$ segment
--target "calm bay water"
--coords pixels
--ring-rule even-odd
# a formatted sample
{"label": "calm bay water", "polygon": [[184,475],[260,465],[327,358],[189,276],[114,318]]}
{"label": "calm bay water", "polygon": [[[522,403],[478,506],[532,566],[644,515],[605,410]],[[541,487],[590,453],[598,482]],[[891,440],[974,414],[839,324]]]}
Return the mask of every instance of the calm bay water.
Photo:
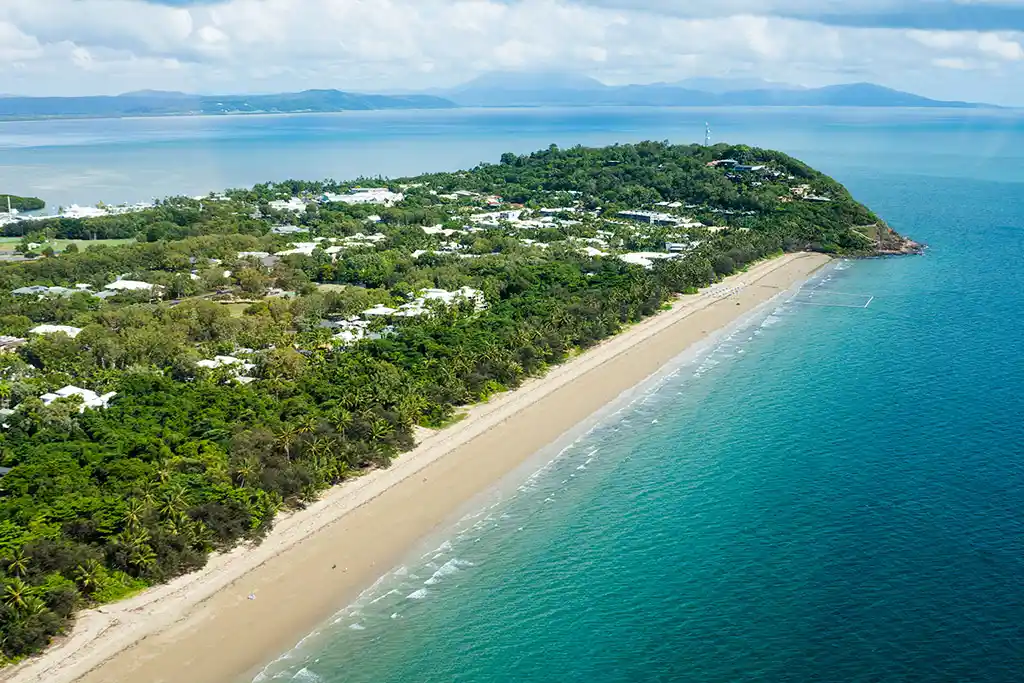
{"label": "calm bay water", "polygon": [[175,194],[196,194],[272,180],[398,176],[461,168],[496,159],[505,151],[528,152],[556,143],[563,146],[667,139],[683,143],[703,141],[705,122],[710,122],[715,140],[736,141],[783,149],[810,162],[834,169],[844,165],[942,175],[953,172],[997,180],[1024,164],[1024,149],[1006,142],[1006,135],[1019,134],[1024,118],[1016,111],[805,109],[689,109],[631,108],[390,111],[313,115],[142,118],[137,119],[0,122],[0,192],[41,196],[53,210],[62,205],[132,202]]}
{"label": "calm bay water", "polygon": [[1024,330],[1024,118],[1015,113],[806,111],[539,110],[479,112],[396,112],[337,116],[0,124],[0,188],[31,193],[50,182],[53,201],[133,200],[173,192],[197,192],[273,178],[400,174],[469,164],[547,145],[657,139],[696,140],[709,116],[719,138],[780,147],[835,176],[898,229],[931,245],[924,257],[839,263],[806,288],[874,296],[867,309],[805,305],[806,296],[777,302],[696,356],[684,358],[565,448],[484,497],[456,525],[418,553],[260,676],[265,680],[337,683],[538,681],[609,683],[623,681],[1021,681],[1024,668],[1024,364],[1019,357]]}

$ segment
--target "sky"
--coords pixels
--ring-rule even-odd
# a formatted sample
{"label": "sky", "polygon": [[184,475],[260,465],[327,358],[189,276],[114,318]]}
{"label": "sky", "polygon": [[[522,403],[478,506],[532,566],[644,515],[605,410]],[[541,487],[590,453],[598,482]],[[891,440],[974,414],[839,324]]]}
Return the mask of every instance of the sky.
{"label": "sky", "polygon": [[113,94],[146,88],[204,93],[279,92],[324,87],[365,92],[405,92],[448,87],[492,71],[553,71],[583,74],[610,84],[659,82],[706,76],[755,77],[809,86],[868,81],[929,96],[1024,106],[1024,0],[0,0],[0,93],[55,96]]}

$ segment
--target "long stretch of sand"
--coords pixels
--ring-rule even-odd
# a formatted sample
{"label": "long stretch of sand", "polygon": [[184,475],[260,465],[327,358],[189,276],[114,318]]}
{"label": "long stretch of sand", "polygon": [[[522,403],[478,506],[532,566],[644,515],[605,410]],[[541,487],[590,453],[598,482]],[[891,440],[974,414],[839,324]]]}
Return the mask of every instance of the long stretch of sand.
{"label": "long stretch of sand", "polygon": [[[261,545],[214,556],[205,569],[150,590],[134,598],[81,614],[71,636],[48,652],[1,677],[13,683],[227,683],[244,679],[294,644],[400,561],[419,540],[448,521],[457,510],[536,453],[694,344],[811,275],[829,259],[819,254],[792,254],[762,263],[697,296],[681,297],[674,307],[628,330],[519,389],[472,408],[462,422],[429,437],[389,468],[338,487],[306,510],[282,517]],[[258,599],[246,599],[253,590]]]}

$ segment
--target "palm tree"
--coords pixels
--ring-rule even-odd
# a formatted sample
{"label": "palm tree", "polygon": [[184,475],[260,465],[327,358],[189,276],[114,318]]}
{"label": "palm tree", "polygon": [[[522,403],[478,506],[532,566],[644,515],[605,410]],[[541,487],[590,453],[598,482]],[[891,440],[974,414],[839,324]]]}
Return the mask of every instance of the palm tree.
{"label": "palm tree", "polygon": [[154,564],[156,559],[156,555],[152,549],[148,544],[141,544],[130,548],[128,560],[129,564],[139,569],[144,569],[148,568]]}
{"label": "palm tree", "polygon": [[156,471],[157,477],[160,483],[165,483],[169,481],[173,473],[172,469],[167,461],[162,461],[159,465],[157,472]]}
{"label": "palm tree", "polygon": [[19,547],[8,560],[7,570],[17,577],[24,577],[27,571],[28,558],[24,555],[23,550]]}
{"label": "palm tree", "polygon": [[309,434],[315,432],[318,426],[318,420],[312,416],[308,416],[302,420],[297,429],[297,434]]}
{"label": "palm tree", "polygon": [[4,381],[0,383],[0,406],[7,409],[12,392],[12,388],[9,382]]}
{"label": "palm tree", "polygon": [[128,501],[124,514],[124,520],[128,528],[132,529],[138,527],[142,524],[142,520],[145,513],[146,508],[142,501],[133,498]]}
{"label": "palm tree", "polygon": [[102,586],[104,573],[102,564],[93,559],[89,559],[83,564],[78,566],[75,572],[75,578],[83,592],[90,595],[98,591]]}
{"label": "palm tree", "polygon": [[350,425],[351,425],[353,418],[351,411],[345,408],[340,408],[333,412],[331,416],[333,425],[336,431],[343,434]]}
{"label": "palm tree", "polygon": [[235,467],[235,476],[239,487],[245,487],[247,482],[251,481],[257,474],[259,469],[259,464],[255,458],[251,457],[246,457]]}
{"label": "palm tree", "polygon": [[371,437],[376,441],[384,440],[394,432],[393,426],[385,420],[381,419],[375,419],[371,424]]}
{"label": "palm tree", "polygon": [[297,429],[290,425],[284,425],[277,435],[278,442],[282,447],[285,453],[286,457],[290,459],[290,454],[291,444],[295,437],[299,433]]}
{"label": "palm tree", "polygon": [[32,594],[32,588],[20,578],[15,577],[6,582],[4,592],[4,601],[8,606],[20,611],[24,610],[26,606],[26,601]]}
{"label": "palm tree", "polygon": [[23,613],[29,616],[36,616],[41,614],[47,610],[46,602],[34,595],[29,595],[24,601]]}
{"label": "palm tree", "polygon": [[164,492],[160,500],[159,509],[160,514],[167,519],[173,518],[179,515],[187,505],[185,488],[179,485]]}

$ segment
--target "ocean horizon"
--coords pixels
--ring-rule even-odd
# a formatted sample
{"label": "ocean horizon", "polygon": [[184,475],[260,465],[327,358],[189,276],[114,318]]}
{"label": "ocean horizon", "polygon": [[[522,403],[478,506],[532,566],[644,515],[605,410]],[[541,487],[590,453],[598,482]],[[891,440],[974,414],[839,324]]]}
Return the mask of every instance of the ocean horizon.
{"label": "ocean horizon", "polygon": [[725,683],[735,681],[1019,681],[1024,667],[1024,424],[1024,365],[1019,359],[1024,301],[1024,121],[1019,113],[899,110],[630,110],[466,110],[279,117],[37,122],[0,127],[0,188],[61,203],[133,201],[170,194],[195,194],[272,179],[402,175],[496,161],[501,152],[651,139],[699,142],[709,115],[714,139],[778,148],[833,176],[898,231],[930,246],[924,256],[835,262],[802,286],[680,358],[479,498],[367,591],[286,653],[267,653],[268,665],[256,680],[335,683],[545,681]]}
{"label": "ocean horizon", "polygon": [[[525,153],[550,146],[599,145],[666,139],[676,143],[704,142],[705,124],[711,124],[713,142],[743,143],[784,150],[816,167],[869,164],[877,154],[890,169],[942,175],[953,160],[968,164],[956,172],[998,181],[1009,167],[1024,162],[1024,151],[1007,146],[984,147],[1024,126],[1024,111],[1005,109],[981,110],[817,107],[805,108],[539,107],[436,110],[351,111],[331,114],[285,114],[9,121],[0,123],[0,187],[5,192],[45,199],[50,214],[60,206],[131,203],[179,195],[191,196],[289,178],[304,179],[397,177],[470,167],[482,162],[496,163],[503,152]],[[914,151],[927,149],[944,163],[935,166],[915,164]],[[934,148],[937,144],[949,148],[941,155]]]}

